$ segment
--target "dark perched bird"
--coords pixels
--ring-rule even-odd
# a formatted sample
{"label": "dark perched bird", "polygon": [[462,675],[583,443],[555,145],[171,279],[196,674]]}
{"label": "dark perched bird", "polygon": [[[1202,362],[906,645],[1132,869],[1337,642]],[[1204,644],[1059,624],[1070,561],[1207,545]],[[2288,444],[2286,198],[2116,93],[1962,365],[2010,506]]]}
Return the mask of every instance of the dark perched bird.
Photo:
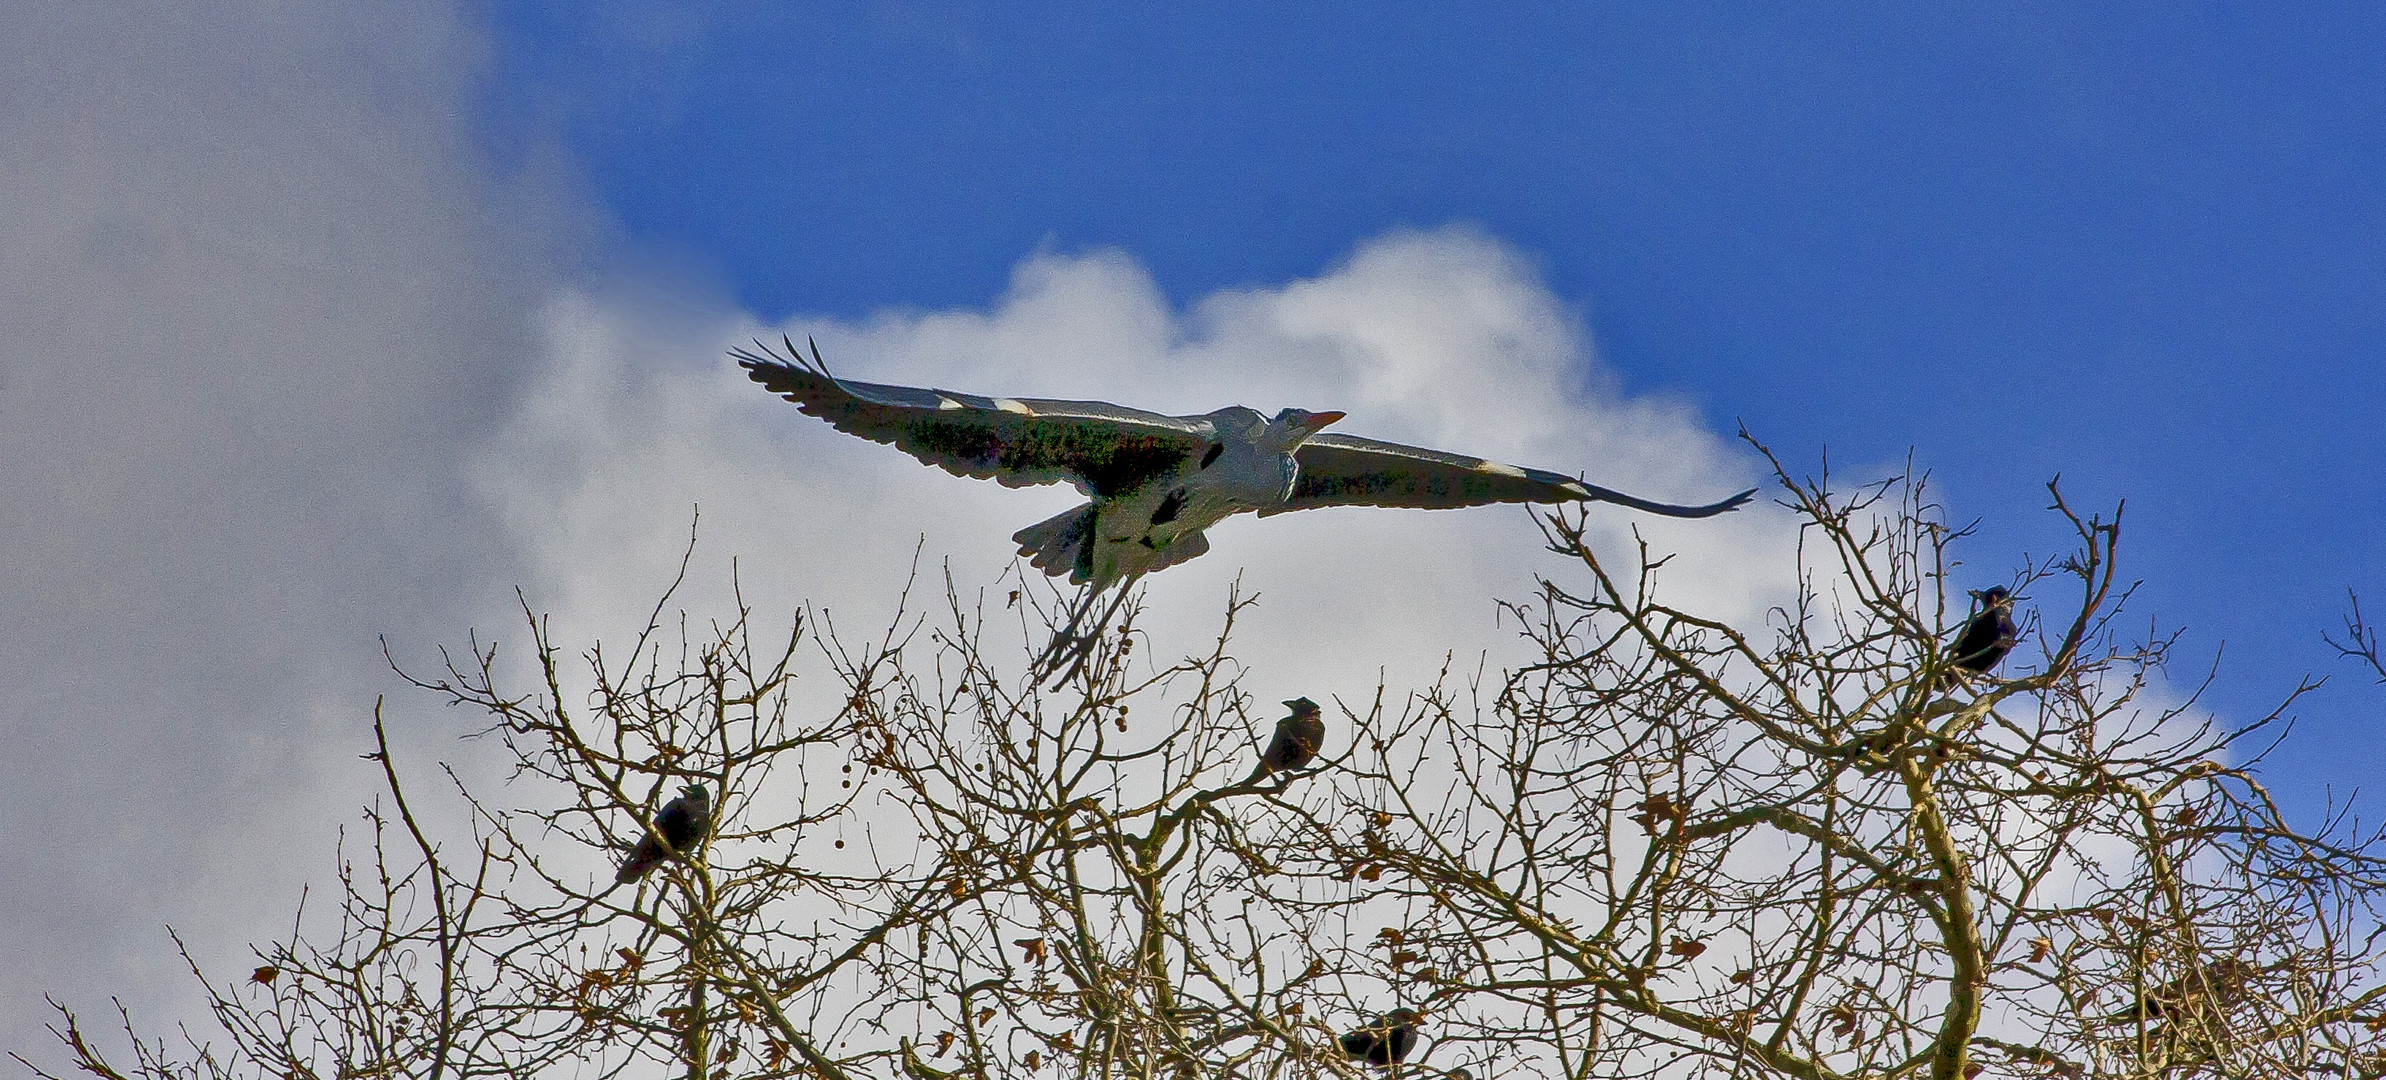
{"label": "dark perched bird", "polygon": [[626,883],[640,878],[655,866],[661,864],[673,853],[686,854],[710,831],[710,800],[706,788],[700,784],[692,784],[683,788],[682,794],[666,803],[654,820],[655,829],[648,832],[639,842],[617,872],[617,883]]}
{"label": "dark perched bird", "polygon": [[2013,598],[2008,590],[2000,585],[1971,593],[1982,605],[1965,625],[1950,652],[1956,666],[1978,673],[1985,673],[1992,669],[2010,652],[2017,639],[2017,632],[2012,617]]}
{"label": "dark perched bird", "polygon": [[1270,773],[1303,768],[1310,763],[1322,747],[1325,733],[1319,705],[1305,696],[1283,702],[1293,712],[1278,721],[1273,737],[1261,756],[1258,766],[1249,779],[1255,781]]}
{"label": "dark perched bird", "polygon": [[2259,968],[2237,957],[2222,957],[2213,960],[2198,970],[2146,991],[2127,1007],[2103,1017],[2107,1024],[2161,1021],[2234,1004],[2245,997]]}
{"label": "dark perched bird", "polygon": [[1203,530],[1239,512],[1270,514],[1327,506],[1362,505],[1439,509],[1509,502],[1605,501],[1674,517],[1704,517],[1735,508],[1753,496],[1753,490],[1702,507],[1656,503],[1598,487],[1565,475],[1416,447],[1319,432],[1345,414],[1285,409],[1272,418],[1238,405],[1195,416],[1169,416],[1101,402],[986,397],[949,391],[845,381],[830,375],[814,343],[809,363],[785,337],[788,355],[732,350],[752,379],[848,434],[893,445],[929,465],[1014,487],[1072,482],[1090,501],[1018,532],[1013,537],[1035,568],[1096,590],[1202,555],[1209,547]]}
{"label": "dark perched bird", "polygon": [[1385,1067],[1404,1060],[1416,1044],[1419,1024],[1424,1018],[1414,1010],[1402,1008],[1380,1017],[1370,1024],[1340,1036],[1340,1046],[1349,1057]]}

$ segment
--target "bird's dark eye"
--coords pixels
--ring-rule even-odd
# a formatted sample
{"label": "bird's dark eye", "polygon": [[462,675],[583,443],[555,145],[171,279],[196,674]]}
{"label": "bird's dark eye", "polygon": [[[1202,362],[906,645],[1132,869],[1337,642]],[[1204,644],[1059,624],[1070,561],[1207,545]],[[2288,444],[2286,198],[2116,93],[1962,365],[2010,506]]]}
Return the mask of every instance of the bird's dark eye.
{"label": "bird's dark eye", "polygon": [[1212,443],[1204,454],[1199,467],[1203,469],[1209,468],[1222,453],[1224,449],[1223,443]]}

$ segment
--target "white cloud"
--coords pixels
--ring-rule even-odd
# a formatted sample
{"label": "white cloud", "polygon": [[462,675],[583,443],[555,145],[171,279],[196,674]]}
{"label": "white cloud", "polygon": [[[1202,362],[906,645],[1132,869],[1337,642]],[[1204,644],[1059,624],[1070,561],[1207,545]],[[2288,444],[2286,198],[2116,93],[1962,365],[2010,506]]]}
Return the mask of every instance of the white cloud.
{"label": "white cloud", "polygon": [[152,1021],[187,1016],[195,996],[163,930],[170,921],[224,967],[238,966],[243,943],[282,932],[302,881],[323,875],[335,822],[352,821],[372,775],[355,757],[375,691],[389,688],[374,636],[443,637],[458,624],[457,597],[495,592],[511,577],[501,536],[468,496],[455,457],[503,413],[529,328],[522,314],[553,287],[544,259],[561,234],[542,223],[555,205],[488,179],[466,147],[468,96],[481,45],[462,19],[433,7],[235,3],[135,11],[77,4],[16,11],[0,49],[0,447],[0,855],[0,1049],[47,1055],[45,991],[103,1017],[112,993]]}

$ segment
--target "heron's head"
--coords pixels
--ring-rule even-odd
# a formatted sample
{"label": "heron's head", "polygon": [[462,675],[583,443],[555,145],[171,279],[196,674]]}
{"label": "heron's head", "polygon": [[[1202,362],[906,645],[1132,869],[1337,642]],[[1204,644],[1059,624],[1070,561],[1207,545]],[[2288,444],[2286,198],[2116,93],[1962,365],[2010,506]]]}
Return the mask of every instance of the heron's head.
{"label": "heron's head", "polygon": [[709,792],[703,784],[689,784],[682,788],[682,795],[691,801],[702,804],[709,804]]}
{"label": "heron's head", "polygon": [[1971,595],[1978,599],[1984,607],[1992,608],[2011,605],[2012,597],[2009,590],[2002,586],[1993,586],[1985,590],[1975,590]]}
{"label": "heron's head", "polygon": [[1306,696],[1284,701],[1284,705],[1291,709],[1295,717],[1317,717],[1320,712],[1320,706]]}
{"label": "heron's head", "polygon": [[1281,439],[1285,449],[1296,447],[1323,428],[1343,418],[1346,414],[1339,411],[1311,412],[1293,408],[1285,408],[1269,424],[1268,436],[1272,439]]}

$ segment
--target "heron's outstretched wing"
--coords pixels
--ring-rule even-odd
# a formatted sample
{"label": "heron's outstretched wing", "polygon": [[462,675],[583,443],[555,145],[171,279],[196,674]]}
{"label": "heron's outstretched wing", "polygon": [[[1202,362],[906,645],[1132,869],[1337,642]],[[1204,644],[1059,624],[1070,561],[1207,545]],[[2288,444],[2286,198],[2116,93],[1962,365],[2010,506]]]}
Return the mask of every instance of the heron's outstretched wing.
{"label": "heron's outstretched wing", "polygon": [[1468,456],[1345,435],[1322,433],[1308,439],[1295,451],[1300,470],[1293,492],[1282,505],[1261,510],[1262,515],[1326,506],[1355,505],[1439,509],[1508,502],[1557,503],[1572,501],[1604,501],[1672,517],[1705,517],[1733,509],[1751,499],[1754,489],[1705,506],[1674,505],[1641,499],[1548,471],[1508,465]]}
{"label": "heron's outstretched wing", "polygon": [[1210,424],[1100,402],[996,398],[947,391],[839,380],[827,371],[815,350],[809,363],[788,340],[789,357],[782,359],[757,342],[760,352],[731,350],[752,379],[847,433],[896,446],[924,462],[964,476],[993,479],[1013,487],[1069,481],[1103,497],[1138,489],[1155,477],[1178,470],[1209,448]]}

